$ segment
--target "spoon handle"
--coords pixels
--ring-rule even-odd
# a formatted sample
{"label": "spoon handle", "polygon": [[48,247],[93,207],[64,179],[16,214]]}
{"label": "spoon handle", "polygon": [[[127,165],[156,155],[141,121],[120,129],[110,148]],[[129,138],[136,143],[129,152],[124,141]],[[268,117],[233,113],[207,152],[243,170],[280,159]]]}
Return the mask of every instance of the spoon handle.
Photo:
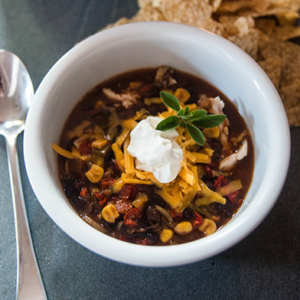
{"label": "spoon handle", "polygon": [[38,300],[47,299],[34,251],[27,217],[21,182],[18,157],[16,144],[17,134],[6,136],[7,153],[9,164],[9,170],[13,203],[14,211],[16,236],[17,254],[17,283],[16,300]]}

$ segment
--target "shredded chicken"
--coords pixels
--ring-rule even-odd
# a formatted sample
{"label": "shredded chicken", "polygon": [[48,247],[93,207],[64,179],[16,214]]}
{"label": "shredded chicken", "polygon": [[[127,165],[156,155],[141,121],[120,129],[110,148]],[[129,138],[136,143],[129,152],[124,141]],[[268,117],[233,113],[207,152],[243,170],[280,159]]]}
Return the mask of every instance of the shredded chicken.
{"label": "shredded chicken", "polygon": [[129,91],[124,93],[118,94],[113,91],[112,90],[107,88],[103,88],[103,92],[108,98],[112,100],[121,102],[124,107],[127,108],[132,105],[138,102],[140,95],[137,93],[133,91],[129,92]]}
{"label": "shredded chicken", "polygon": [[231,141],[235,144],[236,144],[242,141],[248,133],[248,130],[244,130],[239,136],[235,138],[231,138]]}
{"label": "shredded chicken", "polygon": [[177,82],[171,75],[172,71],[169,67],[161,66],[163,67],[159,67],[156,74],[155,81],[156,84],[163,88],[166,88],[177,83]]}
{"label": "shredded chicken", "polygon": [[[199,100],[197,104],[202,108],[213,114],[223,114],[223,109],[225,105],[223,101],[219,98],[221,97],[210,98],[205,95],[201,95]],[[229,145],[228,140],[229,131],[228,129],[229,123],[228,119],[225,119],[223,123],[219,126],[220,130],[220,141],[222,145],[224,150],[229,149]]]}
{"label": "shredded chicken", "polygon": [[238,151],[223,159],[220,163],[219,168],[222,170],[230,170],[237,162],[237,161],[241,160],[248,155],[248,144],[247,140],[244,140]]}

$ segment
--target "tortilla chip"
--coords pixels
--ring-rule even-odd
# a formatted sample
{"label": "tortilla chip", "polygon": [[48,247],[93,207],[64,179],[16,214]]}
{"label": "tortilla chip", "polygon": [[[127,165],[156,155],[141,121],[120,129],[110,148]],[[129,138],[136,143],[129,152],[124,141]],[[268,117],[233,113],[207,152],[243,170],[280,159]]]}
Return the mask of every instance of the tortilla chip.
{"label": "tortilla chip", "polygon": [[275,14],[278,21],[281,26],[292,26],[294,25],[296,20],[299,18],[299,14],[295,11],[283,11]]}
{"label": "tortilla chip", "polygon": [[210,3],[212,7],[213,12],[217,11],[217,10],[220,6],[222,2],[222,0],[210,0]]}
{"label": "tortilla chip", "polygon": [[146,5],[148,6],[145,6],[141,9],[138,12],[131,20],[132,20],[132,22],[151,21],[166,21],[166,20],[162,13],[156,8],[150,5]]}
{"label": "tortilla chip", "polygon": [[255,20],[255,27],[260,30],[267,35],[271,35],[272,34],[274,29],[276,25],[276,23],[275,19],[265,18],[260,18]]}
{"label": "tortilla chip", "polygon": [[291,126],[300,126],[300,108],[298,105],[297,107],[289,108],[291,109],[286,109],[286,111],[290,127]]}
{"label": "tortilla chip", "polygon": [[204,21],[199,25],[199,28],[203,29],[218,35],[220,36],[224,36],[224,26],[218,22],[215,21],[211,19],[208,19]]}
{"label": "tortilla chip", "polygon": [[194,0],[166,0],[161,2],[161,6],[160,9],[167,21],[177,22],[182,23],[188,24],[196,26],[200,26],[202,22],[211,17],[212,11],[212,7],[207,0],[202,1]]}
{"label": "tortilla chip", "polygon": [[219,12],[223,14],[226,13],[237,13],[238,11],[251,12],[256,13],[254,12],[259,12],[266,11],[269,5],[269,1],[267,0],[249,0],[245,1],[235,0],[224,0],[221,5],[219,9]]}
{"label": "tortilla chip", "polygon": [[279,92],[282,98],[284,105],[287,109],[295,107],[300,105],[300,79],[297,79],[293,84],[279,88]]}
{"label": "tortilla chip", "polygon": [[279,87],[279,86],[281,75],[282,61],[280,57],[276,56],[267,59],[263,61],[259,61],[258,63],[268,76],[269,77],[276,88],[277,90]]}
{"label": "tortilla chip", "polygon": [[152,5],[152,0],[138,0],[138,5],[141,9],[142,8],[146,6]]}
{"label": "tortilla chip", "polygon": [[275,27],[272,34],[272,37],[279,40],[284,41],[300,36],[300,27],[289,26],[285,26],[283,27]]}
{"label": "tortilla chip", "polygon": [[278,56],[282,59],[282,70],[280,87],[287,86],[292,84],[300,78],[300,47],[297,45],[290,42],[279,42],[273,40],[266,44],[265,48],[260,51],[262,57],[266,59],[271,57]]}
{"label": "tortilla chip", "polygon": [[239,47],[243,50],[255,60],[257,60],[258,50],[258,34],[259,36],[258,30],[254,29],[250,29],[249,32],[249,34],[241,36],[240,35],[236,35],[228,38],[228,39]]}

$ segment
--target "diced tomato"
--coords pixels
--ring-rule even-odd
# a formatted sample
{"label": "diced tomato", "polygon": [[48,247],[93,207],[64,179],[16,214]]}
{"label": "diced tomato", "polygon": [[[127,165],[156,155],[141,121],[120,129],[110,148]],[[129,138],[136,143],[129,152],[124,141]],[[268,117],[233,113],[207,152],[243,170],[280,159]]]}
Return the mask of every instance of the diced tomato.
{"label": "diced tomato", "polygon": [[223,176],[219,176],[214,184],[214,186],[216,190],[227,185],[228,183],[228,179]]}
{"label": "diced tomato", "polygon": [[137,221],[130,219],[126,219],[124,222],[125,225],[130,228],[135,227],[137,225]]}
{"label": "diced tomato", "polygon": [[202,224],[203,222],[202,216],[195,211],[194,212],[196,217],[195,218],[193,221],[193,226],[197,226]]}
{"label": "diced tomato", "polygon": [[112,185],[114,184],[116,180],[113,178],[105,178],[101,180],[100,183],[100,188],[103,190],[107,189]]}
{"label": "diced tomato", "polygon": [[83,199],[85,197],[88,191],[86,187],[83,187],[80,192],[80,195]]}
{"label": "diced tomato", "polygon": [[107,198],[103,198],[105,199],[99,201],[99,205],[102,207],[104,207],[106,204],[108,199]]}
{"label": "diced tomato", "polygon": [[127,238],[122,235],[120,235],[120,240],[125,241],[127,241]]}
{"label": "diced tomato", "polygon": [[152,85],[150,84],[145,84],[147,85],[143,85],[139,90],[140,93],[145,93],[149,91],[152,87]]}
{"label": "diced tomato", "polygon": [[95,192],[94,194],[99,200],[103,200],[105,196],[104,193],[100,192]]}
{"label": "diced tomato", "polygon": [[236,204],[237,206],[241,205],[244,199],[243,198],[239,198],[241,199],[236,200]]}
{"label": "diced tomato", "polygon": [[124,216],[123,221],[125,225],[131,228],[132,227],[136,226],[137,224],[136,220],[141,218],[142,217],[142,213],[141,213],[140,209],[136,208],[132,208],[128,210]]}
{"label": "diced tomato", "polygon": [[92,142],[88,139],[84,139],[86,140],[83,140],[79,146],[79,148],[80,152],[84,155],[90,155],[92,151]]}
{"label": "diced tomato", "polygon": [[182,218],[183,216],[182,212],[176,212],[173,208],[170,212],[170,214],[173,219],[178,218]]}
{"label": "diced tomato", "polygon": [[136,244],[143,245],[147,245],[148,243],[147,238],[145,238],[136,242],[138,243]]}
{"label": "diced tomato", "polygon": [[235,203],[237,199],[237,197],[239,193],[239,191],[236,191],[232,193],[227,195],[227,196],[232,203]]}
{"label": "diced tomato", "polygon": [[125,184],[120,191],[118,195],[119,198],[124,199],[134,199],[136,196],[138,192],[137,188],[133,185],[129,184]]}
{"label": "diced tomato", "polygon": [[118,161],[114,159],[112,160],[114,164],[114,166],[116,171],[120,172],[121,170],[121,169],[118,162],[116,162]]}
{"label": "diced tomato", "polygon": [[207,177],[212,177],[212,171],[210,167],[208,167],[210,166],[206,164],[204,168],[205,169],[205,173]]}
{"label": "diced tomato", "polygon": [[114,201],[113,203],[119,213],[124,214],[130,209],[132,208],[132,204],[131,201],[127,200],[125,200],[121,199],[121,200]]}

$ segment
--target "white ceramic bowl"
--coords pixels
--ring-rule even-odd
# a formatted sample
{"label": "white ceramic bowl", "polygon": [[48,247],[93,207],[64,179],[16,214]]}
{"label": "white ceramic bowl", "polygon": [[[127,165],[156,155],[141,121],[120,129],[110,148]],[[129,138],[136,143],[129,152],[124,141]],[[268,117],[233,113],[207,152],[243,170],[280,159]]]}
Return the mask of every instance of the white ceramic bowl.
{"label": "white ceramic bowl", "polygon": [[[103,256],[120,262],[142,266],[173,266],[194,262],[215,255],[235,244],[257,227],[273,206],[283,186],[288,168],[290,152],[290,142],[289,129],[285,112],[276,90],[267,76],[255,62],[241,50],[226,40],[217,36],[190,26],[163,22],[129,24],[103,31],[81,42],[62,57],[48,73],[38,88],[26,122],[24,149],[27,172],[34,191],[43,208],[57,225],[71,237],[85,247]],[[237,215],[223,228],[214,234],[203,239],[181,245],[161,247],[135,245],[117,240],[101,233],[82,221],[66,199],[58,178],[57,157],[51,147],[52,142],[58,142],[65,122],[70,112],[80,98],[94,86],[113,76],[130,70],[149,67],[157,67],[161,65],[167,65],[203,78],[215,86],[233,101],[246,121],[251,132],[255,149],[255,167],[253,181],[245,201]]]}

